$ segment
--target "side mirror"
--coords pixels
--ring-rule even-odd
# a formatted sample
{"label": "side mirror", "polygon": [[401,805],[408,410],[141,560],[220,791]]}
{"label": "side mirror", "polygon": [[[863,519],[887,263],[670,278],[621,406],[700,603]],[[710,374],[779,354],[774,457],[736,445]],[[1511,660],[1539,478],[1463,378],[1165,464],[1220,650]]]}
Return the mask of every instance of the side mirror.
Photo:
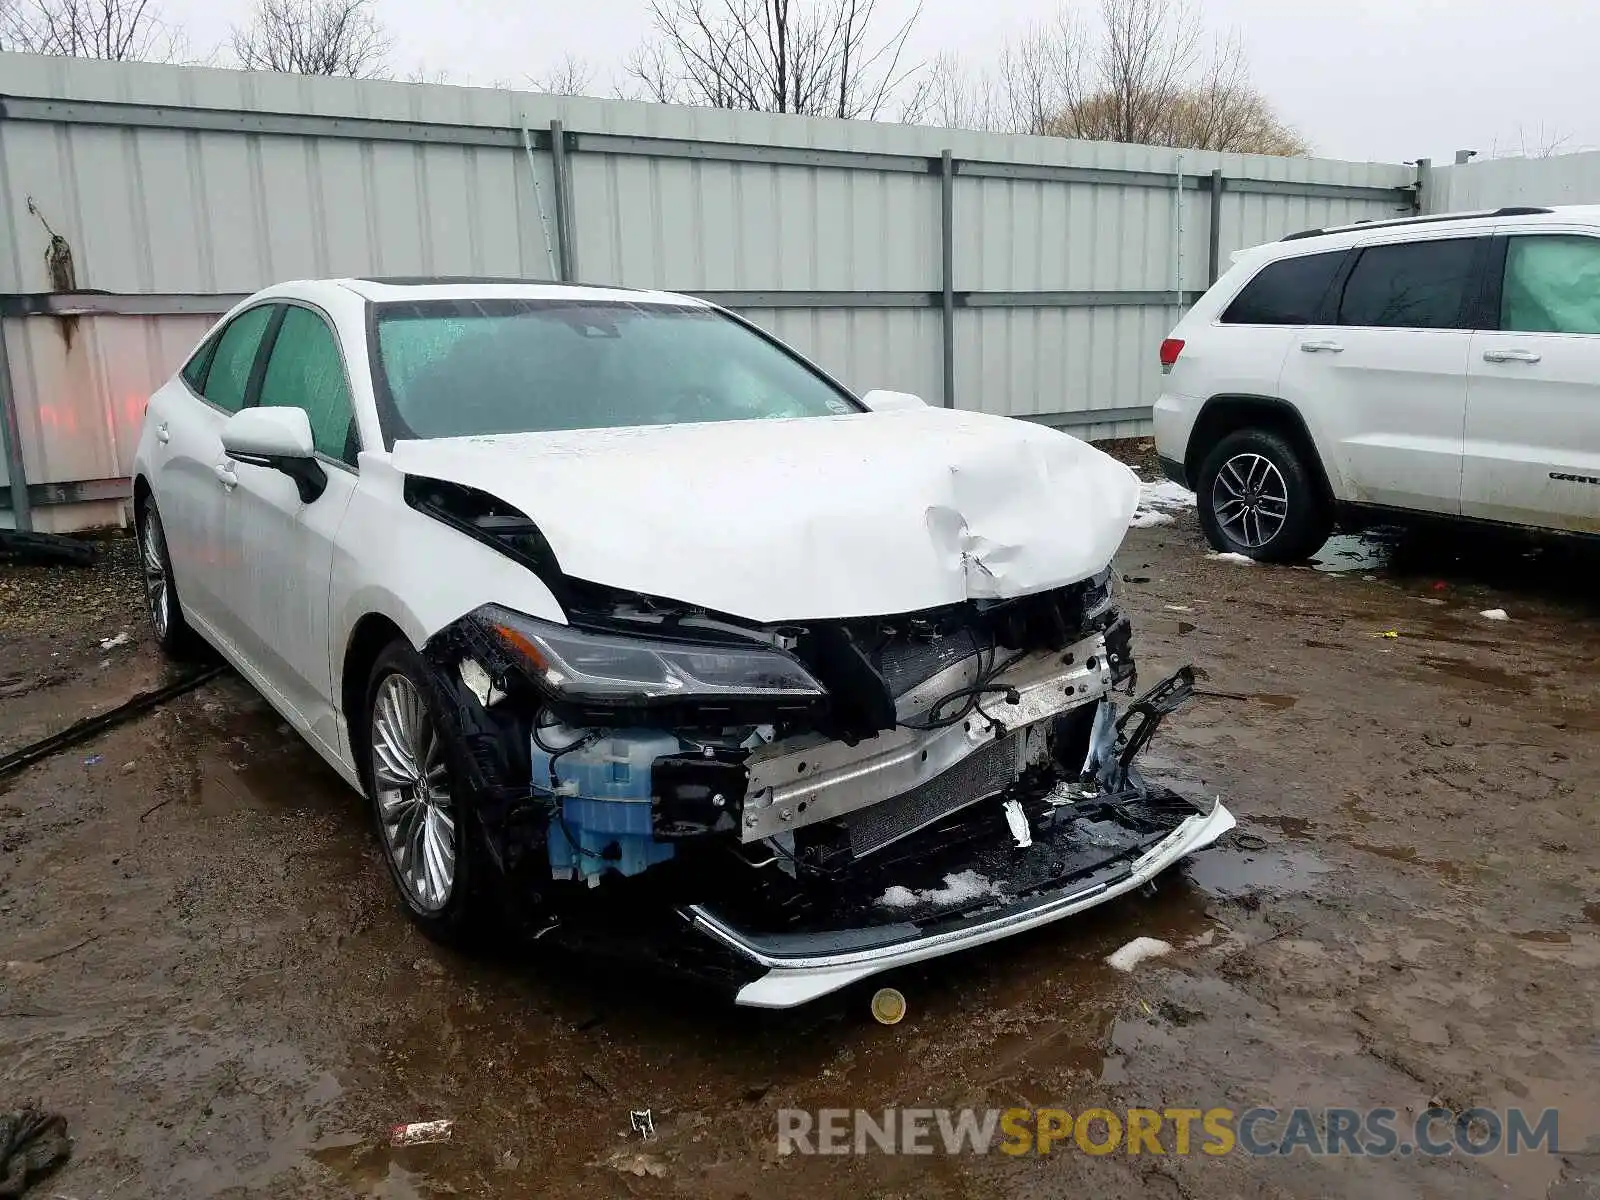
{"label": "side mirror", "polygon": [[886,390],[872,390],[861,397],[862,402],[873,412],[883,412],[927,407],[926,402],[919,396],[909,393]]}
{"label": "side mirror", "polygon": [[307,413],[301,408],[279,407],[252,407],[234,413],[224,425],[221,436],[223,451],[240,463],[280,470],[295,481],[301,502],[309,504],[321,496],[327,485],[327,474],[314,457],[315,445]]}

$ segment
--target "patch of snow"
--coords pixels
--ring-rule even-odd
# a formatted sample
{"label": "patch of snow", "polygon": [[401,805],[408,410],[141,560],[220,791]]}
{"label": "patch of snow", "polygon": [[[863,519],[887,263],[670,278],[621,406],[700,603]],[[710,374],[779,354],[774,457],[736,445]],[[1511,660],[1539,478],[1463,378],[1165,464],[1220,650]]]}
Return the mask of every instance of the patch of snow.
{"label": "patch of snow", "polygon": [[1494,621],[1507,621],[1510,619],[1508,613],[1503,609],[1491,609],[1480,612],[1480,614],[1483,618]]}
{"label": "patch of snow", "polygon": [[1194,610],[1191,605],[1165,604],[1164,609],[1168,611],[1186,613],[1192,613]]}
{"label": "patch of snow", "polygon": [[1139,937],[1128,943],[1106,958],[1106,963],[1118,971],[1131,972],[1140,962],[1170,953],[1174,947],[1164,941],[1148,937]]}
{"label": "patch of snow", "polygon": [[1169,524],[1174,521],[1174,513],[1183,509],[1195,507],[1196,494],[1170,480],[1141,483],[1139,502],[1130,524],[1131,528],[1149,528]]}
{"label": "patch of snow", "polygon": [[1243,554],[1235,552],[1207,553],[1207,558],[1214,561],[1244,566],[1255,566],[1255,560]]}
{"label": "patch of snow", "polygon": [[102,651],[108,651],[126,645],[130,640],[130,635],[126,630],[112,637],[100,640],[100,647]]}
{"label": "patch of snow", "polygon": [[1141,529],[1157,527],[1174,523],[1174,517],[1166,512],[1141,507],[1136,510],[1129,523],[1129,527]]}
{"label": "patch of snow", "polygon": [[898,885],[890,886],[877,902],[879,906],[891,908],[908,908],[920,905],[948,906],[966,903],[990,895],[1001,895],[998,886],[972,869],[955,874],[946,875],[942,887],[917,891]]}

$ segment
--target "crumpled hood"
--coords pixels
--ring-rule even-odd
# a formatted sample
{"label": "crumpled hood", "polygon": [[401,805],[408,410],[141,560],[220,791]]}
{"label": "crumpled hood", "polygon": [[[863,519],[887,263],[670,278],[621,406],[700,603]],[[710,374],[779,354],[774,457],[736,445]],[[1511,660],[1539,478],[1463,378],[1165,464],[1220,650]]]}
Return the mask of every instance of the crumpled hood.
{"label": "crumpled hood", "polygon": [[476,487],[516,507],[538,524],[566,573],[575,578],[678,601],[760,622],[893,615],[973,599],[1010,598],[1080,581],[1105,568],[1124,536],[1138,500],[1138,481],[1130,470],[1082,441],[1042,426],[986,414],[935,408],[813,418],[571,431],[396,442],[391,461],[399,471]]}

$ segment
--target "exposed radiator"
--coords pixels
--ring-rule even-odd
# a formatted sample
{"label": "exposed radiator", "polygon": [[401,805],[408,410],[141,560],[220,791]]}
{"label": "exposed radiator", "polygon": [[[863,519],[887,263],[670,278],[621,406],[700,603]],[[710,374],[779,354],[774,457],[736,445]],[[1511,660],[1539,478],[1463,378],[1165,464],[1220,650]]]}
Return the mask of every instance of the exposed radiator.
{"label": "exposed radiator", "polygon": [[979,652],[979,644],[971,631],[964,629],[950,635],[925,639],[903,636],[883,648],[878,657],[878,665],[892,696],[898,697],[950,666]]}
{"label": "exposed radiator", "polygon": [[919,830],[968,805],[997,794],[1012,783],[1021,771],[1022,733],[1018,731],[989,744],[936,777],[900,795],[841,818],[850,838],[851,850],[856,857],[867,855]]}

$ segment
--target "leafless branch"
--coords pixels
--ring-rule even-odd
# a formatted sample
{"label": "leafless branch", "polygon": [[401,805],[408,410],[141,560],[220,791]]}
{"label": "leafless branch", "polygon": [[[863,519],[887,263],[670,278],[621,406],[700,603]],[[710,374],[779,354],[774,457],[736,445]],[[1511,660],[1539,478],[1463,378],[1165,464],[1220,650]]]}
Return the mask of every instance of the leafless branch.
{"label": "leafless branch", "polygon": [[963,72],[952,60],[937,64],[933,75],[942,94],[956,99],[943,105],[983,129],[1190,148],[1289,155],[1308,153],[1305,142],[1278,117],[1267,100],[1250,85],[1247,59],[1236,37],[1221,38],[1207,49],[1194,0],[1100,0],[1097,27],[1087,28],[1063,8],[1051,22],[1033,27],[1003,48],[996,81]]}
{"label": "leafless branch", "polygon": [[534,91],[553,95],[572,96],[593,95],[595,69],[589,62],[569,53],[556,65],[538,74],[525,76],[528,84]]}
{"label": "leafless branch", "polygon": [[232,48],[241,67],[299,74],[365,78],[385,76],[392,42],[373,14],[371,0],[259,0],[250,24],[232,30]]}
{"label": "leafless branch", "polygon": [[184,57],[186,43],[179,32],[164,24],[151,0],[0,0],[0,48],[46,54],[110,60],[173,61]]}
{"label": "leafless branch", "polygon": [[726,108],[867,119],[919,111],[930,95],[919,64],[905,64],[906,44],[920,13],[920,6],[890,33],[878,33],[877,0],[651,0],[649,11],[654,34],[630,56],[625,69],[641,95],[651,100]]}

